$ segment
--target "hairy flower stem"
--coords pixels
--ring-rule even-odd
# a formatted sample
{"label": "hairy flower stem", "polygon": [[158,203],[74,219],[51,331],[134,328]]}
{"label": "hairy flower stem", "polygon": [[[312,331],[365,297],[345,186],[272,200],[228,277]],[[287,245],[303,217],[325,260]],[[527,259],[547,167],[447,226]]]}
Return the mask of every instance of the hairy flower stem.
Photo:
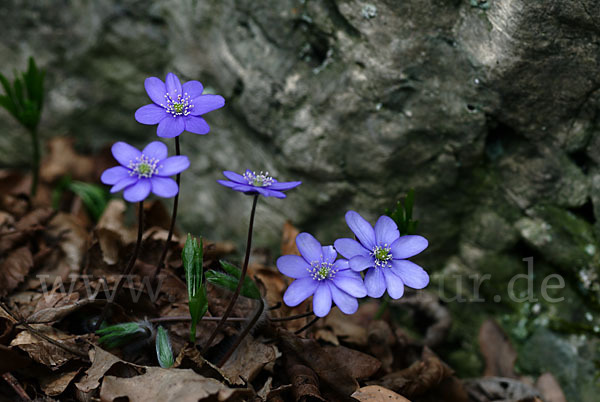
{"label": "hairy flower stem", "polygon": [[298,335],[310,327],[318,321],[320,317],[316,316],[316,317],[303,327],[298,330],[293,333],[297,335]]}
{"label": "hairy flower stem", "polygon": [[36,195],[38,184],[39,177],[40,155],[40,150],[39,139],[37,131],[37,128],[30,129],[30,133],[32,141],[32,163],[31,167],[32,171],[32,178],[31,189],[30,193],[32,198]]}
{"label": "hairy flower stem", "polygon": [[201,355],[204,355],[208,350],[214,339],[223,326],[225,322],[231,313],[239,295],[244,282],[248,266],[251,247],[254,220],[257,202],[259,195],[255,194],[253,199],[253,203],[251,211],[247,242],[244,262],[237,287],[232,297],[222,318],[201,351]]}
{"label": "hairy flower stem", "polygon": [[220,368],[225,364],[243,340],[255,325],[264,311],[265,305],[264,301],[261,298],[259,301],[260,303],[252,319],[244,328],[240,334],[239,334],[234,343],[220,361],[219,361],[217,366]]}
{"label": "hairy flower stem", "polygon": [[[157,277],[164,265],[164,261],[166,257],[173,234],[177,215],[178,209],[178,204],[179,194],[181,190],[180,183],[180,179],[181,175],[179,172],[176,176],[176,182],[179,189],[177,193],[174,198],[173,208],[170,226],[168,234],[164,248],[162,253],[159,259],[155,270],[151,281],[155,281]],[[175,137],[176,154],[177,156],[181,155],[180,150],[180,143],[179,136]]]}
{"label": "hairy flower stem", "polygon": [[131,257],[127,266],[120,277],[112,296],[107,302],[98,321],[97,321],[95,330],[99,329],[100,326],[107,316],[112,304],[117,297],[125,282],[125,279],[132,271],[138,256],[142,241],[143,227],[143,218],[144,214],[143,201],[140,201],[138,205],[139,212],[138,219],[138,232],[137,239],[133,254]]}

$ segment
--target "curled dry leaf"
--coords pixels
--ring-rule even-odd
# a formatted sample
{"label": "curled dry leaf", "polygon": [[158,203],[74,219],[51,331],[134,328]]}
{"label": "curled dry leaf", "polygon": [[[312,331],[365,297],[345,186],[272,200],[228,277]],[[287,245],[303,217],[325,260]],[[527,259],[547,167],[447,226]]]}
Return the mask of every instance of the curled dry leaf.
{"label": "curled dry leaf", "polygon": [[409,402],[411,401],[402,396],[388,389],[375,385],[368,385],[370,386],[363,387],[356,391],[352,396],[352,397],[361,402]]}
{"label": "curled dry leaf", "polygon": [[93,305],[103,305],[107,302],[104,300],[87,299],[79,300],[75,298],[79,295],[76,293],[69,294],[65,295],[65,299],[69,300],[69,303],[62,304],[54,307],[49,307],[41,309],[35,312],[27,318],[28,322],[51,323],[59,321],[68,315],[86,306]]}
{"label": "curled dry leaf", "polygon": [[28,247],[20,247],[10,252],[0,265],[0,296],[5,296],[13,290],[17,288],[19,284],[25,280],[25,277],[29,272],[33,266],[33,257]]}
{"label": "curled dry leaf", "polygon": [[258,375],[265,365],[275,361],[277,357],[277,351],[275,346],[271,345],[267,345],[257,341],[251,335],[247,335],[231,357],[221,369],[230,378],[234,385],[243,385],[253,380]]}
{"label": "curled dry leaf", "polygon": [[319,388],[319,381],[317,375],[312,369],[301,363],[292,355],[288,355],[285,359],[285,370],[292,383],[292,389],[296,401],[325,401],[321,395]]}
{"label": "curled dry leaf", "polygon": [[514,368],[515,362],[517,358],[517,353],[512,346],[508,337],[499,325],[494,320],[490,319],[484,322],[480,328],[478,337],[481,353],[485,360],[486,368],[485,366],[484,376],[504,377],[511,378],[517,378]]}
{"label": "curled dry leaf", "polygon": [[343,395],[348,396],[358,389],[356,378],[366,378],[379,369],[380,365],[379,361],[372,357],[357,351],[342,347],[321,347],[316,340],[301,338],[281,328],[278,332],[278,340],[284,353],[293,353],[297,356],[299,361],[314,370],[322,381],[335,391]]}
{"label": "curled dry leaf", "polygon": [[109,402],[126,398],[131,402],[145,402],[153,400],[167,402],[229,401],[240,400],[244,397],[252,395],[252,392],[246,389],[232,389],[212,378],[206,378],[188,369],[167,369],[148,367],[145,374],[131,378],[119,378],[108,375],[104,378],[100,393],[101,400]]}
{"label": "curled dry leaf", "polygon": [[107,230],[119,235],[123,244],[133,243],[136,239],[137,228],[129,228],[124,225],[124,214],[127,207],[125,201],[118,199],[112,199],[107,205],[96,226],[97,231],[101,229]]}

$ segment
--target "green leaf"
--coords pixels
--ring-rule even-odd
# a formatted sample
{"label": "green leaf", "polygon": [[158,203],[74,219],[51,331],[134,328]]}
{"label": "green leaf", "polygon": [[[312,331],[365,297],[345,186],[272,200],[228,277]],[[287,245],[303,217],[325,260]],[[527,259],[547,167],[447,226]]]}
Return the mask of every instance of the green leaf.
{"label": "green leaf", "polygon": [[151,334],[151,329],[146,323],[130,322],[106,327],[96,331],[96,334],[101,335],[98,343],[105,344],[107,348],[113,348],[121,346],[139,339],[140,338],[148,338]]}
{"label": "green leaf", "polygon": [[[241,274],[241,270],[226,261],[220,261],[221,266],[225,272],[220,272],[212,270],[208,271],[206,274],[207,281],[213,284],[227,289],[233,292],[236,290]],[[245,297],[258,300],[261,296],[259,289],[253,280],[249,277],[245,277],[240,294]]]}
{"label": "green leaf", "polygon": [[188,233],[187,239],[184,247],[182,251],[182,260],[185,273],[188,292],[188,300],[191,318],[190,335],[190,340],[195,343],[196,329],[196,325],[206,312],[208,308],[207,294],[205,286],[202,280],[203,272],[202,265],[203,257],[202,238],[199,242]]}
{"label": "green leaf", "polygon": [[109,194],[104,187],[99,186],[95,184],[78,181],[72,181],[66,187],[81,198],[86,208],[94,220],[94,221],[98,221],[107,205],[109,200]]}
{"label": "green leaf", "polygon": [[169,338],[168,333],[161,325],[158,328],[156,339],[156,349],[157,357],[159,364],[162,368],[169,368],[173,366],[174,360],[171,343]]}
{"label": "green leaf", "polygon": [[397,224],[401,235],[415,234],[417,229],[418,221],[413,221],[412,216],[414,201],[414,196],[415,192],[414,189],[410,189],[405,197],[404,202],[398,201],[396,207],[393,211],[386,209],[385,214],[391,217]]}

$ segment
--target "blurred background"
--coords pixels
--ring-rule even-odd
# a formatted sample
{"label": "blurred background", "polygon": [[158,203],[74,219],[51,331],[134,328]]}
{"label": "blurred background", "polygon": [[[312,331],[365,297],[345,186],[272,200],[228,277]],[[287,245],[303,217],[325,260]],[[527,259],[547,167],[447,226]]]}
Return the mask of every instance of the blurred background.
{"label": "blurred background", "polygon": [[[446,342],[436,350],[462,376],[479,376],[484,368],[477,344],[478,329],[485,318],[495,317],[518,350],[517,373],[534,376],[550,371],[558,380],[569,401],[596,401],[599,366],[599,302],[600,124],[600,10],[594,0],[537,2],[522,0],[368,0],[252,0],[78,0],[3,0],[0,4],[0,72],[11,78],[15,69],[25,69],[30,55],[47,71],[44,109],[39,131],[43,142],[59,136],[71,138],[78,153],[97,154],[118,139],[140,146],[156,139],[156,128],[135,122],[134,110],[149,102],[143,86],[144,78],[174,72],[183,80],[200,80],[208,92],[225,96],[227,106],[205,116],[212,129],[208,136],[181,135],[182,152],[190,157],[193,166],[182,175],[179,227],[214,240],[244,241],[251,199],[217,185],[222,170],[267,170],[280,181],[301,180],[304,184],[283,200],[260,199],[254,244],[271,250],[276,258],[286,219],[301,230],[313,232],[325,245],[351,234],[342,217],[353,208],[372,222],[414,187],[418,232],[428,238],[431,246],[418,260],[432,275],[431,291],[445,297],[454,321]],[[30,158],[28,134],[4,110],[0,111],[0,168],[27,168]],[[533,292],[536,300],[514,301],[506,296],[508,282],[517,274],[528,274],[527,257],[533,257]],[[565,279],[565,287],[548,292],[562,302],[550,302],[539,294],[544,277],[556,273]],[[472,282],[489,274],[478,294],[485,302],[452,302],[452,297],[478,298]],[[524,279],[515,283],[518,292],[529,289]]]}

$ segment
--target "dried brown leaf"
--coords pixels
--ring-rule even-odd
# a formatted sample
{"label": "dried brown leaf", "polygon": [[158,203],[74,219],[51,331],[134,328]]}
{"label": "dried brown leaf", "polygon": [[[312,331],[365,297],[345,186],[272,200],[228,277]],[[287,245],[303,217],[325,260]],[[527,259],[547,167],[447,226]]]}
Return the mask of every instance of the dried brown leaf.
{"label": "dried brown leaf", "polygon": [[0,374],[17,370],[23,368],[27,367],[33,363],[31,359],[15,350],[9,348],[3,345],[0,345]]}
{"label": "dried brown leaf", "polygon": [[399,393],[409,398],[417,397],[434,390],[437,387],[446,379],[453,375],[453,371],[434,354],[425,347],[423,351],[423,355],[421,360],[415,362],[410,366],[403,370],[389,374],[379,380],[368,383],[374,385],[380,385]]}
{"label": "dried brown leaf", "polygon": [[361,388],[354,393],[352,397],[361,402],[409,402],[411,401],[402,396],[388,389],[375,385],[369,385]]}
{"label": "dried brown leaf", "polygon": [[310,339],[303,339],[281,328],[278,332],[280,344],[284,353],[294,353],[302,363],[314,370],[318,375],[330,388],[343,395],[350,396],[358,387],[358,383],[351,373],[348,361],[341,362],[325,349],[319,345],[317,341]]}
{"label": "dried brown leaf", "polygon": [[91,181],[94,179],[94,161],[89,157],[78,154],[73,147],[74,139],[63,137],[53,137],[47,143],[48,152],[42,163],[43,169],[40,170],[40,178],[46,182],[53,182],[61,177],[68,175],[78,180]]}
{"label": "dried brown leaf", "polygon": [[373,376],[381,367],[381,363],[378,359],[359,351],[342,346],[324,346],[323,348],[333,359],[337,361],[339,365],[347,365],[351,376],[356,379],[363,380]]}
{"label": "dried brown leaf", "polygon": [[367,330],[364,325],[360,325],[356,322],[355,317],[344,314],[338,309],[333,309],[323,321],[321,325],[331,329],[334,335],[340,340],[347,343],[361,347],[367,346]]}
{"label": "dried brown leaf", "polygon": [[295,240],[300,231],[296,228],[288,221],[286,221],[283,226],[282,240],[281,247],[281,251],[282,255],[286,255],[291,254],[300,255],[300,254],[296,246]]}
{"label": "dried brown leaf", "polygon": [[86,375],[77,383],[75,385],[80,392],[88,393],[98,388],[102,379],[108,371],[118,364],[126,366],[138,372],[144,371],[142,367],[129,363],[123,361],[116,356],[96,346],[89,351],[90,360],[92,363],[91,367],[86,371]]}
{"label": "dried brown leaf", "polygon": [[485,360],[486,365],[484,373],[484,376],[489,376],[513,378],[518,378],[514,370],[514,365],[517,358],[517,354],[515,350],[512,346],[508,337],[499,325],[494,320],[490,319],[484,322],[480,328],[478,337],[481,353]]}
{"label": "dried brown leaf", "polygon": [[[17,347],[25,352],[35,361],[44,365],[52,370],[56,370],[71,360],[79,357],[72,353],[37,336],[28,331],[22,331],[17,336],[10,344],[11,347]],[[78,350],[80,347],[75,341],[82,338],[79,336],[66,334],[54,328],[44,325],[34,325],[32,327],[46,336],[63,344],[72,349]]]}
{"label": "dried brown leaf", "polygon": [[253,380],[260,372],[264,366],[275,361],[277,357],[277,351],[275,346],[271,345],[266,345],[257,341],[250,335],[247,335],[231,357],[222,368],[228,378],[230,378],[234,385],[243,385]]}
{"label": "dried brown leaf", "polygon": [[111,376],[106,376],[101,387],[100,396],[101,400],[109,402],[126,398],[131,402],[146,402],[152,400],[167,402],[193,402],[213,400],[222,401],[233,401],[252,394],[248,389],[232,389],[212,378],[206,378],[188,369],[167,369],[148,367],[145,374],[131,378],[119,378]]}
{"label": "dried brown leaf", "polygon": [[39,208],[30,212],[25,215],[15,223],[13,233],[9,234],[3,234],[0,238],[0,255],[21,245],[31,237],[33,233],[44,228],[47,222],[52,218],[55,213],[51,208]]}
{"label": "dried brown leaf", "polygon": [[19,284],[23,282],[26,276],[33,266],[33,257],[28,247],[21,247],[10,252],[0,265],[0,296],[5,296],[13,290],[17,288]]}
{"label": "dried brown leaf", "polygon": [[385,373],[391,372],[394,361],[394,355],[392,347],[396,342],[396,338],[392,330],[387,322],[381,320],[371,321],[367,329],[368,335],[368,341],[369,351],[381,361]]}
{"label": "dried brown leaf", "polygon": [[286,356],[285,363],[285,370],[292,383],[292,389],[296,401],[325,401],[321,395],[319,388],[319,381],[317,375],[312,369],[296,360],[295,356]]}
{"label": "dried brown leaf", "polygon": [[56,396],[62,394],[73,380],[77,376],[81,369],[76,369],[78,370],[74,370],[63,372],[53,373],[45,377],[39,378],[40,386],[46,395],[51,396]]}

